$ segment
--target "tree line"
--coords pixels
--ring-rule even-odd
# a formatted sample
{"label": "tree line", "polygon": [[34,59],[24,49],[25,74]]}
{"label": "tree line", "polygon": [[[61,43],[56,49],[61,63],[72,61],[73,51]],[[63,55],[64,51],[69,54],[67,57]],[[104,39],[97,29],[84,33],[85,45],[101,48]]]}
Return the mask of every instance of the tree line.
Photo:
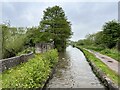
{"label": "tree line", "polygon": [[113,21],[109,21],[104,24],[102,28],[102,31],[96,32],[98,33],[90,34],[86,35],[86,38],[82,40],[79,40],[77,43],[77,44],[82,45],[90,45],[97,46],[105,48],[110,48],[108,49],[117,48],[120,52],[120,22],[116,20],[111,20]]}
{"label": "tree line", "polygon": [[71,24],[68,20],[63,9],[61,7],[57,6],[52,6],[54,7],[49,7],[44,10],[43,13],[44,13],[42,18],[39,24],[39,26],[29,28],[25,28],[19,27],[20,28],[14,27],[12,27],[8,25],[2,24],[0,26],[2,29],[0,29],[1,30],[2,30],[2,58],[6,58],[11,57],[17,55],[17,53],[25,49],[30,47],[34,47],[36,43],[45,42],[54,42],[54,46],[59,50],[57,51],[62,51],[66,48],[66,44],[68,40],[72,34],[71,29]]}

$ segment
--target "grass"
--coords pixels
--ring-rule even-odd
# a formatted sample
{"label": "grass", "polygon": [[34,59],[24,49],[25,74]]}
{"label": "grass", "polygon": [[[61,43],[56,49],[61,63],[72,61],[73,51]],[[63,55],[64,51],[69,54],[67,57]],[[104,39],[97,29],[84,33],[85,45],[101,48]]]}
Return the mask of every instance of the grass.
{"label": "grass", "polygon": [[117,73],[112,70],[100,60],[99,59],[95,57],[96,56],[86,50],[78,46],[77,47],[83,51],[87,59],[91,62],[93,62],[96,66],[97,67],[100,69],[102,70],[100,71],[103,71],[112,81],[118,85],[119,84],[120,86],[120,78],[119,78]]}
{"label": "grass", "polygon": [[58,59],[58,55],[57,50],[51,50],[43,54],[39,55],[35,55],[35,58],[31,59],[27,62],[12,68],[13,69],[7,70],[0,75],[1,77],[2,75],[2,88],[42,88],[44,86],[44,82],[48,79],[49,75],[51,72],[52,66],[53,68],[56,63],[57,63]]}
{"label": "grass", "polygon": [[93,50],[105,55],[106,55],[120,62],[120,57],[119,59],[120,55],[120,52],[117,51],[117,49],[113,48],[112,49],[104,48],[96,46],[97,47],[93,46],[82,46],[85,48]]}
{"label": "grass", "polygon": [[120,53],[115,49],[105,49],[99,52],[110,57],[120,62],[120,58],[118,57],[120,57]]}
{"label": "grass", "polygon": [[17,53],[16,56],[19,56],[23,54],[27,54],[32,52],[35,53],[35,48],[34,47],[31,47],[27,48],[22,51]]}

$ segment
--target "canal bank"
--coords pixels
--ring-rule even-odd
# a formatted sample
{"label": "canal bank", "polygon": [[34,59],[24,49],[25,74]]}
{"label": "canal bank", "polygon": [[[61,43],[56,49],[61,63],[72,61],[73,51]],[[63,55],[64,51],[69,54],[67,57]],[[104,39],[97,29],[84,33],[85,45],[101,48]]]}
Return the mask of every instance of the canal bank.
{"label": "canal bank", "polygon": [[71,47],[70,45],[69,47],[67,47],[65,52],[61,53],[60,54],[59,62],[57,66],[54,75],[53,73],[53,78],[50,80],[49,81],[47,85],[47,88],[100,88],[104,90],[105,88],[102,84],[94,74],[86,59],[84,55],[79,49]]}
{"label": "canal bank", "polygon": [[118,81],[119,83],[119,78],[118,74],[115,74],[117,73],[112,70],[106,65],[105,66],[105,62],[104,64],[100,59],[96,57],[93,53],[89,52],[89,50],[83,48],[78,46],[75,46],[82,51],[90,65],[93,71],[100,80],[100,82],[101,80],[104,85],[105,86],[106,86],[108,90],[119,90],[119,85]]}

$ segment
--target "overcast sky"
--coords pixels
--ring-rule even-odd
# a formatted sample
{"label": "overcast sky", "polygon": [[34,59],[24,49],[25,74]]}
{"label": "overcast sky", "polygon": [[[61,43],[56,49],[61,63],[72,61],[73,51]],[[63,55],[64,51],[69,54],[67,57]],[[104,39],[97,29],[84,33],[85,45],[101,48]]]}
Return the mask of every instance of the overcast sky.
{"label": "overcast sky", "polygon": [[11,20],[10,21],[11,26],[15,26],[19,27],[20,26],[25,27],[38,26],[41,19],[43,15],[43,10],[44,10],[48,7],[53,7],[51,6],[57,5],[61,6],[65,12],[66,15],[68,19],[72,24],[72,29],[73,35],[71,39],[72,40],[77,40],[85,38],[86,34],[93,33],[100,31],[102,29],[102,25],[106,22],[115,19],[117,20],[118,18],[118,3],[116,2],[2,2],[2,22],[7,20]]}

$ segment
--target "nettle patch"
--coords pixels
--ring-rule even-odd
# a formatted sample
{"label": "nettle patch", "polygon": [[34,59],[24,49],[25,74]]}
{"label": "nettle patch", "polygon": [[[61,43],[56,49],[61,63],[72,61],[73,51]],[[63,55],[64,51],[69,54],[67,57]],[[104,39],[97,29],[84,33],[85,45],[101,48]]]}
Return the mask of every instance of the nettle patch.
{"label": "nettle patch", "polygon": [[52,68],[56,63],[58,60],[58,55],[57,50],[49,50],[49,51],[40,55],[39,53],[39,55],[35,55],[35,58],[34,58],[30,60],[26,63],[24,63],[20,65],[9,70],[7,70],[1,74],[2,78],[2,88],[42,88],[44,85],[44,83],[47,79],[48,78]]}

